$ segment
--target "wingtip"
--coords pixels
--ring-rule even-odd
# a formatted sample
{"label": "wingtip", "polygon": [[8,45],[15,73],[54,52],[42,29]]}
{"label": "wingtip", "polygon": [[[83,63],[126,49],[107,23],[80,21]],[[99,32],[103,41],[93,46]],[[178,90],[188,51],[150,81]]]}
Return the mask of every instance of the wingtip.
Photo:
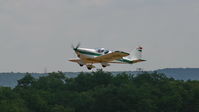
{"label": "wingtip", "polygon": [[74,62],[76,61],[74,59],[71,59],[67,61]]}

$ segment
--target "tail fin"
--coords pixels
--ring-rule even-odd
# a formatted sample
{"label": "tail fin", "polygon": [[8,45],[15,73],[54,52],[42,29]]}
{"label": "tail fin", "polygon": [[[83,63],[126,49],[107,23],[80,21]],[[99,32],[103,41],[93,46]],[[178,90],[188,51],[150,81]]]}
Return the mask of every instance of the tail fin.
{"label": "tail fin", "polygon": [[143,48],[140,46],[138,47],[134,50],[133,51],[130,55],[132,60],[141,60],[142,58],[142,52]]}

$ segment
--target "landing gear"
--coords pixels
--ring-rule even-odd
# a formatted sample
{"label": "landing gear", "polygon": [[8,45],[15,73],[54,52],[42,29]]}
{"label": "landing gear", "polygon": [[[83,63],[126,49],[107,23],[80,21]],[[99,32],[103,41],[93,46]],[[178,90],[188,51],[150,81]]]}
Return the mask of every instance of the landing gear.
{"label": "landing gear", "polygon": [[104,68],[108,66],[110,66],[110,64],[108,63],[101,63],[102,67]]}
{"label": "landing gear", "polygon": [[88,71],[89,70],[93,69],[91,67],[87,67]]}
{"label": "landing gear", "polygon": [[105,66],[107,65],[102,65],[103,68],[107,67]]}
{"label": "landing gear", "polygon": [[88,70],[92,70],[90,69],[95,68],[95,66],[91,65],[86,65]]}
{"label": "landing gear", "polygon": [[79,64],[80,67],[81,65],[81,67],[85,65],[81,64]]}

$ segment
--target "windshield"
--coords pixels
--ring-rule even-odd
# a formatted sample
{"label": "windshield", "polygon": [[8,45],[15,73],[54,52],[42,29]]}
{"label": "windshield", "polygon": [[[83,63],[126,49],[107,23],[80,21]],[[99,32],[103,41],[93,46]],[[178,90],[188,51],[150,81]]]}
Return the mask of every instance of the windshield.
{"label": "windshield", "polygon": [[105,54],[109,53],[109,50],[105,50],[104,53]]}
{"label": "windshield", "polygon": [[98,53],[105,53],[103,52],[108,51],[103,48],[99,48],[97,49],[96,49]]}

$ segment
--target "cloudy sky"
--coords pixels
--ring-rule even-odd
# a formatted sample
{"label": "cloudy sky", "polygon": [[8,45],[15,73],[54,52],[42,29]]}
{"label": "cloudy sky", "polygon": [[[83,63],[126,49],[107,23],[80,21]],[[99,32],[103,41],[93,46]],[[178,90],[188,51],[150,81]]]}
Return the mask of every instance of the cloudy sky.
{"label": "cloudy sky", "polygon": [[54,71],[87,71],[86,67],[80,68],[77,64],[66,61],[75,57],[74,53],[71,48],[71,44],[76,44],[81,41],[81,47],[95,48],[104,47],[113,50],[121,50],[129,52],[139,45],[144,46],[143,58],[149,61],[133,65],[112,65],[104,70],[110,71],[133,70],[140,67],[146,70],[153,70],[162,68],[185,67],[199,67],[199,50],[199,0],[0,0],[0,72],[44,72],[45,67],[49,72]]}

